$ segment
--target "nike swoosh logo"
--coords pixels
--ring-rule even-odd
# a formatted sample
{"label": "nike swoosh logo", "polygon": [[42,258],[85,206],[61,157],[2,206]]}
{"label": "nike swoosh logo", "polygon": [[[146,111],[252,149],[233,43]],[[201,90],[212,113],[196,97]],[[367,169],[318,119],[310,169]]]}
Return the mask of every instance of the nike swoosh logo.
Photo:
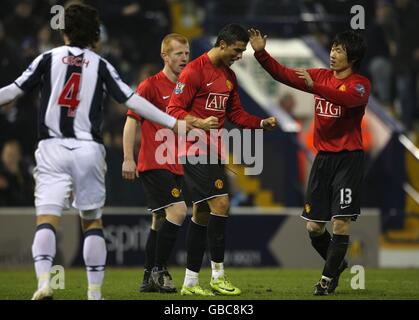
{"label": "nike swoosh logo", "polygon": [[350,207],[350,205],[346,205],[348,206],[340,206],[340,209],[344,209]]}
{"label": "nike swoosh logo", "polygon": [[72,151],[77,149],[81,147],[74,147],[62,146],[68,150]]}
{"label": "nike swoosh logo", "polygon": [[211,83],[208,83],[205,85],[209,86],[213,84],[213,82],[209,82]]}
{"label": "nike swoosh logo", "polygon": [[164,100],[169,98],[170,96],[171,95],[167,96],[164,96],[162,97]]}

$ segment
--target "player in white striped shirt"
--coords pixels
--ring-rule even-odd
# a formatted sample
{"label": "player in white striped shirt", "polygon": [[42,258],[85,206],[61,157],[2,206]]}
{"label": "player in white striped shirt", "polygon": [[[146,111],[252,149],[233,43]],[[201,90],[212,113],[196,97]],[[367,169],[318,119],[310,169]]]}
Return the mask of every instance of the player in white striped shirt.
{"label": "player in white striped shirt", "polygon": [[63,33],[65,45],[46,52],[37,57],[23,74],[12,84],[0,89],[0,105],[6,104],[41,84],[41,102],[39,112],[39,144],[35,153],[36,165],[34,175],[36,184],[35,193],[35,204],[37,216],[37,227],[32,247],[32,251],[38,283],[38,288],[31,299],[52,299],[53,294],[50,284],[50,271],[56,251],[56,232],[63,209],[69,208],[69,200],[73,195],[73,206],[80,211],[84,236],[83,254],[86,266],[88,281],[88,299],[102,299],[101,288],[103,282],[106,257],[106,248],[101,217],[105,199],[105,174],[106,170],[105,153],[101,134],[103,115],[103,97],[105,92],[111,95],[117,102],[125,104],[135,112],[145,118],[177,131],[181,123],[174,118],[159,110],[146,100],[133,92],[120,78],[113,66],[87,47],[94,47],[99,39],[99,18],[96,9],[85,5],[73,4],[65,9],[65,29]]}

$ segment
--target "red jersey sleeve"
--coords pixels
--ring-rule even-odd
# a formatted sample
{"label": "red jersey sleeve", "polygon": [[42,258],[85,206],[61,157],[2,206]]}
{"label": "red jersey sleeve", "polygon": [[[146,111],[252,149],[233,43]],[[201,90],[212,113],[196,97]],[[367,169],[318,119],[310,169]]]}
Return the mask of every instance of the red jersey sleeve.
{"label": "red jersey sleeve", "polygon": [[200,86],[200,76],[198,72],[192,68],[187,66],[180,75],[174,91],[171,96],[166,112],[174,117],[178,119],[184,119],[188,114],[187,108],[191,106],[194,97]]}
{"label": "red jersey sleeve", "polygon": [[345,107],[356,107],[368,104],[368,102],[370,91],[370,82],[366,79],[357,77],[346,86],[346,90],[344,91],[318,83],[314,82],[312,92],[333,103]]}
{"label": "red jersey sleeve", "polygon": [[[154,91],[148,80],[149,79],[146,79],[139,84],[136,90],[136,93],[149,101],[152,101],[154,95]],[[134,112],[130,109],[129,108],[126,115],[131,117],[135,119],[139,122],[140,122],[144,119],[142,117]]]}
{"label": "red jersey sleeve", "polygon": [[228,103],[226,115],[230,122],[234,123],[238,127],[243,128],[254,129],[261,128],[261,124],[262,118],[252,115],[245,111],[241,103],[238,91],[238,84],[236,79],[234,76],[234,87],[230,97]]}
{"label": "red jersey sleeve", "polygon": [[[276,80],[287,85],[300,90],[308,92],[312,92],[307,87],[303,79],[298,78],[296,74],[294,69],[286,67],[278,62],[273,58],[270,55],[266,50],[262,50],[254,53],[256,59],[267,72]],[[310,69],[306,71],[308,71],[311,77],[315,80],[317,74]]]}

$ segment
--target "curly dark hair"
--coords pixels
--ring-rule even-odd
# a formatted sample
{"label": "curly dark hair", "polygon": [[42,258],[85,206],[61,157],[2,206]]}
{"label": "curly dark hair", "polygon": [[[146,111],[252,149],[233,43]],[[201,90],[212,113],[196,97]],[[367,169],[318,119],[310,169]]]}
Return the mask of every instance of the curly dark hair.
{"label": "curly dark hair", "polygon": [[63,32],[69,39],[71,45],[83,48],[90,46],[94,48],[100,37],[100,25],[99,16],[97,10],[89,5],[81,4],[70,4],[65,10],[65,28]]}

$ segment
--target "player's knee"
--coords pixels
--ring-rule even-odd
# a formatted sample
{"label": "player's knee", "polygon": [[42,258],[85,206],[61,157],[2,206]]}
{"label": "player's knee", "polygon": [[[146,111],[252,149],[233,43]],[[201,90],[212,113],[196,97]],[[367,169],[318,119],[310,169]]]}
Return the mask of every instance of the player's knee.
{"label": "player's knee", "polygon": [[57,230],[59,225],[60,217],[55,215],[38,215],[36,220],[37,224],[37,226],[39,226],[43,224],[48,224],[52,226],[53,226],[54,229]]}
{"label": "player's knee", "polygon": [[79,214],[82,219],[87,221],[92,220],[100,220],[102,216],[102,208],[96,208],[98,209],[85,210],[81,210],[80,209]]}
{"label": "player's knee", "polygon": [[98,219],[94,219],[90,220],[82,219],[81,224],[82,222],[82,226],[83,232],[87,232],[88,230],[95,229],[102,229],[103,227],[102,219],[100,218]]}
{"label": "player's knee", "polygon": [[310,235],[314,236],[323,234],[325,229],[325,224],[323,223],[319,223],[311,221],[308,221],[306,225],[306,228]]}
{"label": "player's knee", "polygon": [[203,202],[198,204],[194,204],[192,214],[192,221],[197,224],[203,226],[207,226],[209,221],[210,213],[211,210],[206,202]]}
{"label": "player's knee", "polygon": [[333,218],[332,221],[333,229],[333,233],[339,235],[347,235],[349,231],[350,223],[351,222],[350,218],[346,217],[340,217],[336,218]]}
{"label": "player's knee", "polygon": [[182,225],[186,217],[187,211],[186,203],[182,202],[173,205],[167,208],[166,209],[166,219],[171,222],[180,225]]}
{"label": "player's knee", "polygon": [[221,197],[216,197],[208,201],[208,203],[212,213],[219,215],[227,216],[229,211],[229,208],[230,204],[228,196],[219,196]]}
{"label": "player's knee", "polygon": [[164,210],[160,210],[160,211],[153,212],[152,217],[152,222],[151,229],[157,231],[160,229],[166,218],[166,214]]}

